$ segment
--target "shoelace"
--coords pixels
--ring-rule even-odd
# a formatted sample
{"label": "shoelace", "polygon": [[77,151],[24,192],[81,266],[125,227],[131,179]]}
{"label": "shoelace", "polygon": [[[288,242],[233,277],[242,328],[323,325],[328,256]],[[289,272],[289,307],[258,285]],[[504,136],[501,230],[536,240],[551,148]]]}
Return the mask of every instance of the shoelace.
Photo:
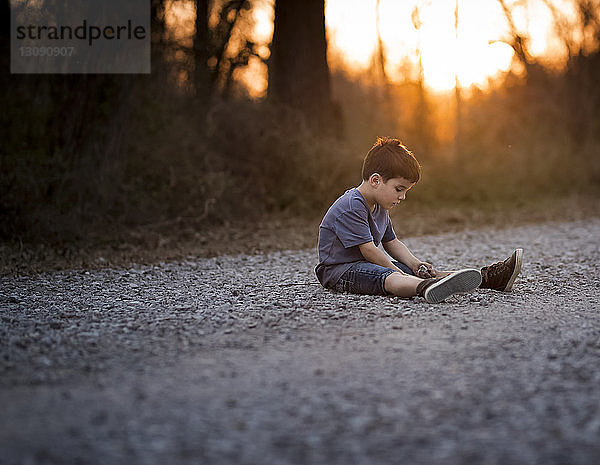
{"label": "shoelace", "polygon": [[490,278],[495,276],[501,272],[502,272],[504,267],[505,267],[505,263],[501,261],[493,264],[488,267],[487,273]]}

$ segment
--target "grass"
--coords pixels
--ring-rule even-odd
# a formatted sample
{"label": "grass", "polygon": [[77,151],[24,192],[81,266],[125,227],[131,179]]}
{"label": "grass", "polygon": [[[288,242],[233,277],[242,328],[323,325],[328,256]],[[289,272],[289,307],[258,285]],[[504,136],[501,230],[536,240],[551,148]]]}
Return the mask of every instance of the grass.
{"label": "grass", "polygon": [[[280,215],[265,217],[252,222],[232,221],[219,226],[209,227],[193,218],[180,218],[150,225],[107,231],[71,242],[50,244],[23,243],[14,241],[0,244],[0,275],[29,274],[70,269],[95,269],[107,267],[128,267],[134,264],[147,264],[232,254],[254,254],[278,251],[316,248],[320,217],[292,217]],[[600,205],[595,194],[581,194],[575,193],[559,198],[546,197],[524,198],[517,202],[501,199],[477,203],[442,202],[438,205],[410,200],[393,211],[392,216],[399,238],[484,228],[499,229],[527,224],[551,221],[571,221],[600,216]],[[518,244],[526,248],[528,244]]]}
{"label": "grass", "polygon": [[[0,267],[2,275],[65,269],[116,266],[228,254],[261,253],[277,250],[315,248],[319,223],[328,206],[349,186],[357,183],[363,156],[378,135],[401,136],[423,165],[423,178],[409,194],[408,201],[392,213],[398,235],[404,237],[485,227],[500,228],[526,223],[577,219],[600,214],[597,200],[600,189],[600,140],[595,130],[597,112],[573,132],[574,115],[567,112],[573,96],[595,98],[596,89],[565,88],[567,75],[548,75],[547,82],[514,82],[464,101],[459,142],[441,129],[454,127],[453,113],[443,113],[444,101],[429,96],[430,114],[418,105],[420,96],[413,85],[399,85],[383,100],[376,88],[334,73],[333,84],[346,130],[333,135],[311,125],[311,120],[291,108],[243,99],[218,99],[206,105],[186,96],[178,96],[160,87],[160,80],[137,81],[127,113],[107,123],[102,112],[92,118],[72,118],[87,121],[90,134],[81,136],[81,149],[66,151],[60,137],[70,126],[48,124],[56,120],[52,80],[45,82],[45,111],[40,114],[7,113],[4,118],[13,124],[0,165]],[[10,108],[28,108],[35,81],[22,81],[20,96]],[[95,92],[104,88],[105,81],[84,80],[93,104]],[[41,131],[35,138],[28,133],[35,129]],[[431,125],[419,124],[431,117]]]}

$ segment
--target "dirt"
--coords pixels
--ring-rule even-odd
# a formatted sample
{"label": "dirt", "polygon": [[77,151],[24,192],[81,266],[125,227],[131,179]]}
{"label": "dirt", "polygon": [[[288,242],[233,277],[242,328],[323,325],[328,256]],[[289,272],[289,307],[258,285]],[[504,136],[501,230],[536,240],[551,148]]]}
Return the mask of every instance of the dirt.
{"label": "dirt", "polygon": [[597,464],[600,458],[600,300],[598,296],[600,219],[592,217],[574,221],[549,222],[499,229],[495,227],[404,238],[415,254],[441,268],[482,266],[507,257],[516,246],[525,248],[523,270],[511,293],[481,290],[433,305],[414,299],[337,294],[319,287],[312,270],[317,257],[314,248],[131,265],[4,275],[0,280],[0,464],[266,464],[372,464],[396,462],[418,464]]}

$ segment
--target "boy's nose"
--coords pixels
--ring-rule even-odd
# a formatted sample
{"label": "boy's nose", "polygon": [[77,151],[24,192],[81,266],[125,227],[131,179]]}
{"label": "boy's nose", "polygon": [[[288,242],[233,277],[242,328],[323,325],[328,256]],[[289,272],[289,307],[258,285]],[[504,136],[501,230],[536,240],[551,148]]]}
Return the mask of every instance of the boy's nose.
{"label": "boy's nose", "polygon": [[399,196],[399,200],[404,200],[405,198],[405,193],[403,193]]}

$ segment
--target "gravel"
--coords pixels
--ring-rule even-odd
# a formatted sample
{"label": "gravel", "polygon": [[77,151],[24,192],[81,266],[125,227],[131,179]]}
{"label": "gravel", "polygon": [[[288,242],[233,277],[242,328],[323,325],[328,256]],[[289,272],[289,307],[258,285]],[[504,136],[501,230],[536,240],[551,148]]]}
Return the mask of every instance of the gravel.
{"label": "gravel", "polygon": [[0,277],[0,464],[284,464],[291,463],[372,464],[396,462],[419,464],[595,464],[600,463],[600,307],[599,302],[600,218],[573,222],[555,222],[501,230],[487,229],[405,239],[415,254],[443,269],[484,265],[507,257],[516,246],[525,248],[523,271],[510,294],[484,290],[449,298],[444,304],[428,305],[423,300],[337,294],[320,288],[313,273],[317,252],[308,250],[199,259],[120,269],[83,270]]}

